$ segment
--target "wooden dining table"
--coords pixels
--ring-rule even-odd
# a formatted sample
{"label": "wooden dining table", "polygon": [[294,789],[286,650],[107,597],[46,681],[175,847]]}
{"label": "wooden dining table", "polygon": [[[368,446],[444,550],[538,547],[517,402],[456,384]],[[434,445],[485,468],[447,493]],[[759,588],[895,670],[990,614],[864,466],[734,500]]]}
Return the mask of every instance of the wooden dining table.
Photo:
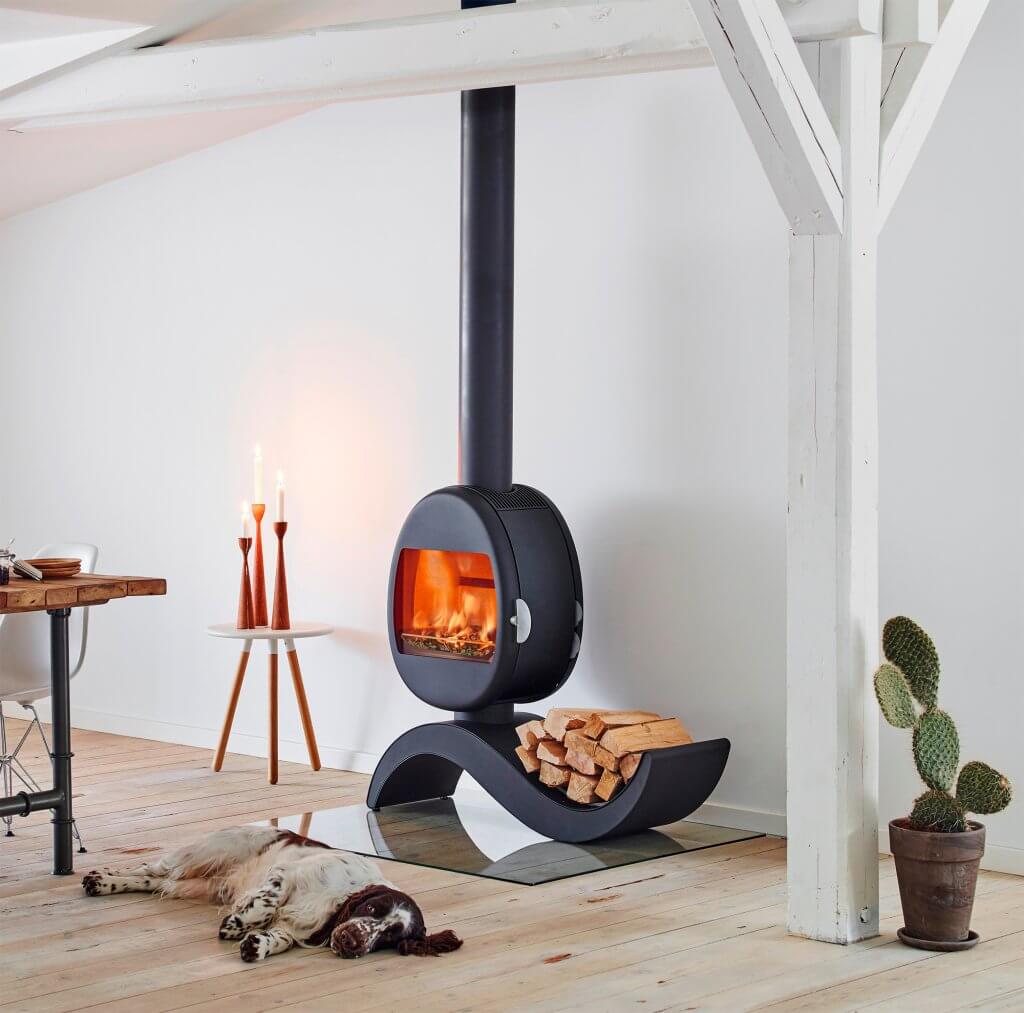
{"label": "wooden dining table", "polygon": [[0,616],[45,611],[50,615],[52,730],[52,789],[37,792],[24,791],[12,796],[0,798],[0,817],[14,815],[26,816],[35,811],[52,810],[54,875],[69,875],[73,873],[72,825],[72,764],[70,716],[70,678],[68,622],[73,608],[99,606],[116,599],[166,594],[166,581],[161,578],[80,574],[73,577],[38,581],[15,577],[6,585],[0,585]]}

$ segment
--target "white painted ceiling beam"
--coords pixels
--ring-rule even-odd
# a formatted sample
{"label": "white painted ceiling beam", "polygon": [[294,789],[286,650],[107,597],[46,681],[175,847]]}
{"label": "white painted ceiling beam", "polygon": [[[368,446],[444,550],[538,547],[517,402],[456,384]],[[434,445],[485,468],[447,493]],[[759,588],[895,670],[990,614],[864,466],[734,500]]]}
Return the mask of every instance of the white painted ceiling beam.
{"label": "white painted ceiling beam", "polygon": [[939,5],[938,0],[886,0],[884,9],[883,42],[886,47],[898,47],[933,44],[937,39],[939,19],[938,13]]}
{"label": "white painted ceiling beam", "polygon": [[[172,46],[115,56],[8,98],[0,98],[0,119],[27,129],[201,110],[300,102],[331,102],[708,65],[713,61],[686,0],[533,0],[522,4],[325,28],[286,34]],[[880,0],[780,0],[801,41],[878,31],[869,10],[880,7]]]}
{"label": "white painted ceiling beam", "polygon": [[842,157],[838,137],[775,0],[691,0],[692,8],[699,21],[724,82],[745,125],[770,182],[795,235],[841,233],[843,220]]}
{"label": "white painted ceiling beam", "polygon": [[616,4],[591,0],[540,0],[534,3],[316,29],[294,33],[150,49],[108,60],[0,103],[0,120],[34,121],[27,126],[103,121],[107,119],[290,102],[355,100],[710,64],[710,57],[689,7],[677,0],[620,0]]}
{"label": "white painted ceiling beam", "polygon": [[[792,35],[799,42],[821,41],[867,34],[880,34],[883,22],[883,0],[777,0]],[[884,0],[887,4],[893,0]]]}
{"label": "white painted ceiling beam", "polygon": [[912,47],[904,50],[881,101],[881,143],[879,177],[879,227],[885,222],[902,189],[933,124],[957,69],[988,5],[989,0],[943,0],[944,15],[935,45],[928,47]]}

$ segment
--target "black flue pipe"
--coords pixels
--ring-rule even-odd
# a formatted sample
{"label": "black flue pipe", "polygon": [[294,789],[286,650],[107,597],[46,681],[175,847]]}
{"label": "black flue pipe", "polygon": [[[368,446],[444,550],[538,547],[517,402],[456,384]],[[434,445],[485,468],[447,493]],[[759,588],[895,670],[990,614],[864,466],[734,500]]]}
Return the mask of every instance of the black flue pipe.
{"label": "black flue pipe", "polygon": [[[462,91],[461,100],[461,215],[459,483],[507,492],[512,484],[514,223],[515,133],[515,86]],[[462,9],[496,6],[511,0],[462,0]]]}

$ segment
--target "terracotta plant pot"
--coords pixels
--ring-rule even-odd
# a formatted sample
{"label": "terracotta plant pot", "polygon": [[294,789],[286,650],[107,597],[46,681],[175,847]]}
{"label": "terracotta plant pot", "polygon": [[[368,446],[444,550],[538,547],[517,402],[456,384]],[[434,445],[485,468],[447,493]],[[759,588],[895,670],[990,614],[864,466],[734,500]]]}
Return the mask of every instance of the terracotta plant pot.
{"label": "terracotta plant pot", "polygon": [[947,950],[968,948],[976,943],[979,937],[969,930],[980,860],[984,852],[985,826],[971,821],[967,831],[958,834],[913,830],[906,818],[891,821],[889,825],[890,850],[894,856],[905,924],[898,936],[905,944],[919,948]]}

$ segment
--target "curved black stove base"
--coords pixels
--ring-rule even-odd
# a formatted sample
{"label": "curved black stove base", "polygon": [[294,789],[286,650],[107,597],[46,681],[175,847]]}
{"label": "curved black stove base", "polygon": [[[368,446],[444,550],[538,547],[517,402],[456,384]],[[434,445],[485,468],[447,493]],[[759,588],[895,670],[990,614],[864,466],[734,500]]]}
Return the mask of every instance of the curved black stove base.
{"label": "curved black stove base", "polygon": [[520,743],[514,727],[537,717],[520,711],[510,724],[486,724],[470,721],[450,721],[423,725],[406,732],[389,747],[375,770],[366,799],[370,809],[450,796],[465,770],[515,817],[541,835],[563,842],[580,843],[644,830],[684,819],[708,799],[723,773],[731,747],[724,737],[646,753],[631,781],[608,803],[583,807],[569,801],[562,792],[542,786],[535,777],[526,777],[513,749]]}

